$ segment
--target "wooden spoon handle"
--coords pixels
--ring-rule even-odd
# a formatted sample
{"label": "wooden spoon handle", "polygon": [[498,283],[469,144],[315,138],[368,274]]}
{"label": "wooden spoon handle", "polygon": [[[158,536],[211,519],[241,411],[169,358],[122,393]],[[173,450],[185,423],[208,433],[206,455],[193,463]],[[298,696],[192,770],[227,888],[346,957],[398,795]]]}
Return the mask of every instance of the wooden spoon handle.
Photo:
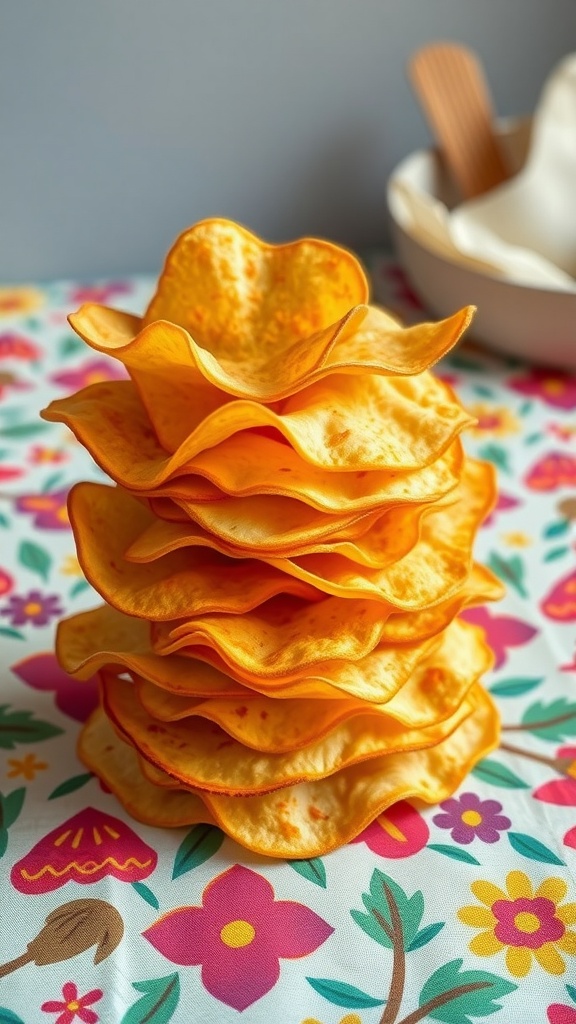
{"label": "wooden spoon handle", "polygon": [[491,99],[482,67],[475,54],[462,45],[449,43],[435,43],[423,47],[412,56],[408,64],[408,77],[425,113],[430,126],[456,182],[465,198],[471,198],[485,192],[507,179],[509,174],[493,131],[493,111]]}

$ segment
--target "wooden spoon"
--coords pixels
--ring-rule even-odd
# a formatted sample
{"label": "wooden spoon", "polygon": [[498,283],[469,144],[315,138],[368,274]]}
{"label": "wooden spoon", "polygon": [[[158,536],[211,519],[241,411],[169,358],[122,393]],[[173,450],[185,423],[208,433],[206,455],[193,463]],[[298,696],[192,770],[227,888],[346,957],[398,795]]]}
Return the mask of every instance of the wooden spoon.
{"label": "wooden spoon", "polygon": [[474,52],[461,45],[450,43],[432,43],[418,50],[408,62],[408,77],[426,115],[429,124],[462,195],[467,199],[480,195],[507,179],[509,174],[493,130],[493,106],[482,67]]}

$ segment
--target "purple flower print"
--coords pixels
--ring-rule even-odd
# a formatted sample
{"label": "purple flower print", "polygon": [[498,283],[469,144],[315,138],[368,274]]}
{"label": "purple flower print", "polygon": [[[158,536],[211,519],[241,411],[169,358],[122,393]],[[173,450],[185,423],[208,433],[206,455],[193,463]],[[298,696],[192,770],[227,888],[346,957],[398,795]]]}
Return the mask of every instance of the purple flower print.
{"label": "purple flower print", "polygon": [[30,623],[36,626],[42,626],[48,624],[52,618],[62,615],[64,610],[61,606],[58,595],[43,595],[40,591],[32,590],[25,596],[12,595],[4,608],[0,609],[0,615],[7,616],[12,626],[19,626]]}
{"label": "purple flower print", "polygon": [[463,793],[460,797],[448,799],[440,804],[441,809],[446,813],[434,815],[433,821],[439,828],[450,829],[453,842],[464,845],[470,844],[476,836],[480,841],[487,843],[496,843],[500,837],[499,833],[509,828],[511,824],[511,820],[501,814],[502,806],[498,801],[491,799],[481,800],[475,793]]}
{"label": "purple flower print", "polygon": [[22,495],[16,500],[16,511],[24,513],[31,513],[33,517],[33,526],[39,529],[70,529],[67,507],[68,488],[47,494],[42,493]]}

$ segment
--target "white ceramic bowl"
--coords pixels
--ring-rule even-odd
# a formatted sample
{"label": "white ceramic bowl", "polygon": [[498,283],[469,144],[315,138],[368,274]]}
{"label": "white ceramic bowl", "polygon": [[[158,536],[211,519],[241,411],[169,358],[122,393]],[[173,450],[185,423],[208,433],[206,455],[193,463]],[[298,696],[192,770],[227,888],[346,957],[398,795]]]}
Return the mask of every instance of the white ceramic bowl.
{"label": "white ceramic bowl", "polygon": [[[438,253],[426,239],[410,230],[406,222],[402,223],[399,209],[391,193],[391,183],[398,179],[441,200],[450,208],[458,200],[453,186],[436,150],[420,150],[405,158],[391,174],[388,190],[388,202],[397,254],[414,290],[428,310],[437,318],[444,318],[468,303],[477,306],[477,313],[467,336],[496,350],[541,363],[576,369],[576,294],[521,285],[459,263],[457,259]],[[511,158],[513,169],[519,169],[525,157],[529,141],[529,121],[499,123],[498,132]]]}

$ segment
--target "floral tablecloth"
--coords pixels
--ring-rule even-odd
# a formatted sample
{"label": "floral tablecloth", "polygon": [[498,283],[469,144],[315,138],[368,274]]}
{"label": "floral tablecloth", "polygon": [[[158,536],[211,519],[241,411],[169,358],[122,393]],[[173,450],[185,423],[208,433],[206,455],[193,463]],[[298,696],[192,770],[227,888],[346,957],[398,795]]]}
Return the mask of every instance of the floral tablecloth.
{"label": "floral tablecloth", "polygon": [[[0,919],[0,1024],[226,1024],[242,1020],[258,1024],[410,1024],[430,1020],[461,1024],[494,1016],[494,1021],[576,1024],[576,590],[576,378],[488,355],[467,342],[437,368],[479,420],[466,441],[469,450],[498,466],[500,491],[497,506],[481,533],[476,553],[508,584],[502,604],[465,613],[485,629],[497,660],[486,684],[500,706],[503,726],[500,748],[477,766],[454,797],[433,809],[399,803],[344,848],[321,859],[282,862],[251,855],[210,826],[161,831],[135,823],[76,758],[76,732],[97,701],[97,683],[78,684],[61,673],[52,650],[58,618],[98,603],[79,569],[66,512],[66,493],[77,479],[102,479],[101,472],[64,428],[41,421],[37,413],[51,399],[118,374],[117,364],[89,353],[67,326],[66,314],[88,299],[139,312],[150,295],[152,281],[132,278],[86,286],[63,281],[40,287],[0,288],[0,854],[3,879]],[[395,264],[378,255],[370,262],[376,298],[412,321],[426,318]]]}

